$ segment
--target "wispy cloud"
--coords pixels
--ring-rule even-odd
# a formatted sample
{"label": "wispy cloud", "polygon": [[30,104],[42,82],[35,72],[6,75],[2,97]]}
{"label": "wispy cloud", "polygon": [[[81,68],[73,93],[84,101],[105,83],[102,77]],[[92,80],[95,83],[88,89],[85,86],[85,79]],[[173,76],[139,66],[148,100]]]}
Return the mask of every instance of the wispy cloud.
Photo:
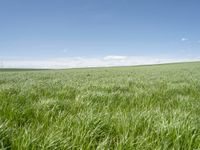
{"label": "wispy cloud", "polygon": [[105,55],[104,60],[124,60],[128,57],[126,56],[121,56],[112,55],[108,56],[106,56]]}
{"label": "wispy cloud", "polygon": [[63,49],[62,51],[63,53],[67,53],[69,51],[67,49]]}
{"label": "wispy cloud", "polygon": [[57,69],[62,68],[73,68],[92,67],[98,67],[119,66],[133,66],[138,65],[155,64],[168,63],[175,62],[192,61],[199,60],[198,58],[184,59],[175,59],[157,58],[153,57],[135,56],[122,56],[110,55],[112,56],[107,56],[99,58],[78,57],[57,58],[51,59],[30,59],[10,58],[0,59],[0,67],[9,68],[53,68]]}
{"label": "wispy cloud", "polygon": [[182,42],[187,41],[190,39],[184,38],[181,39]]}

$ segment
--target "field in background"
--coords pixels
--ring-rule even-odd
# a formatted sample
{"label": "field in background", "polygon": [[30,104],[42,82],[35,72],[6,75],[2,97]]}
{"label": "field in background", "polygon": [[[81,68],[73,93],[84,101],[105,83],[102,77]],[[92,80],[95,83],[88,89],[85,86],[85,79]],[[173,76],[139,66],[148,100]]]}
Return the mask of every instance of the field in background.
{"label": "field in background", "polygon": [[161,150],[178,149],[192,150],[200,148],[200,62],[188,63],[148,66],[132,67],[100,68],[57,70],[32,71],[0,70],[0,148],[19,150],[36,149],[40,150],[45,149],[118,149],[154,150],[157,149]]}

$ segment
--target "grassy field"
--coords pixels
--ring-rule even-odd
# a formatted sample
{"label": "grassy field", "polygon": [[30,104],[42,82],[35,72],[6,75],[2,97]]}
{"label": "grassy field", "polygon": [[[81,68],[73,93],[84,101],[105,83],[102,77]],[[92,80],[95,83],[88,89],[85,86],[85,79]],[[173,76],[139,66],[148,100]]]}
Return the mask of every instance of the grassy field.
{"label": "grassy field", "polygon": [[167,150],[171,149],[178,150],[191,150],[200,148],[200,62],[187,63],[133,67],[97,68],[82,69],[31,71],[4,70],[0,71],[0,149],[24,150],[61,149],[108,149],[153,150]]}

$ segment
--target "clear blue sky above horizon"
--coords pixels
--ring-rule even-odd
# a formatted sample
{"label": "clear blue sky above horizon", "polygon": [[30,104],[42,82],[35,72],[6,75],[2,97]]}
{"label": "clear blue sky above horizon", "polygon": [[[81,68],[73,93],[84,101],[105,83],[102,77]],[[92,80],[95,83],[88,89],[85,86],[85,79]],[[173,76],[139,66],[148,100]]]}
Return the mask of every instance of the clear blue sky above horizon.
{"label": "clear blue sky above horizon", "polygon": [[196,0],[137,0],[61,0],[34,0],[30,1],[24,0],[0,0],[0,57],[41,58],[68,57],[100,57],[110,55],[139,56],[151,56],[174,57],[193,57],[200,56],[200,18],[200,1]]}

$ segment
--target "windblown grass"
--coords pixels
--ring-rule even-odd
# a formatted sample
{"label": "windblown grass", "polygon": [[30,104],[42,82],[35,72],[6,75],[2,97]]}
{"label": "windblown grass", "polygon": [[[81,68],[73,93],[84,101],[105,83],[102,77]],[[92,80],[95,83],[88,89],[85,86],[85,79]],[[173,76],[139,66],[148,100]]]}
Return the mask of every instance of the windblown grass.
{"label": "windblown grass", "polygon": [[0,72],[0,149],[26,150],[30,149],[34,150],[53,149],[110,149],[163,150],[176,149],[191,150],[200,148],[200,62],[191,63],[160,65],[151,66],[131,67],[101,68],[59,70],[33,71],[28,71],[18,72],[17,70]]}

